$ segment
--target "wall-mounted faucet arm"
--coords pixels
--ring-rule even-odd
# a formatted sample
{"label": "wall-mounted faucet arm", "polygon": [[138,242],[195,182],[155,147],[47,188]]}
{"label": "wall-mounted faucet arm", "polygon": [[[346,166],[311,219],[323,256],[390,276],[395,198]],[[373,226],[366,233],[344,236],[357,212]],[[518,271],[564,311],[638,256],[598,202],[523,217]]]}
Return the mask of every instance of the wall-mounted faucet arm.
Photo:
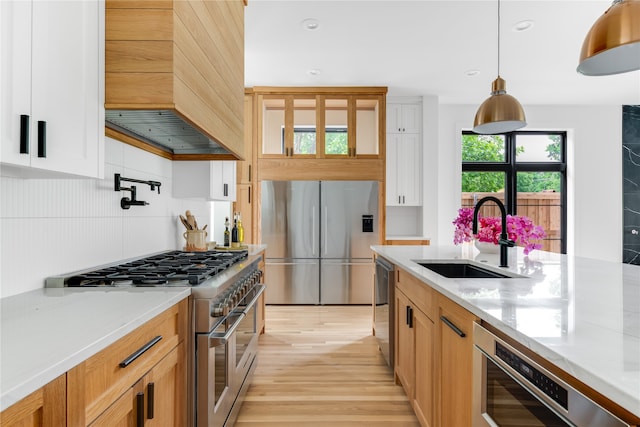
{"label": "wall-mounted faucet arm", "polygon": [[151,190],[155,191],[157,187],[158,194],[160,194],[160,190],[161,182],[157,181],[147,180],[141,180],[130,178],[123,177],[119,174],[117,172],[114,176],[114,185],[115,191],[126,190],[127,188],[121,186],[121,182],[124,181],[128,182],[139,183],[149,185]]}
{"label": "wall-mounted faucet arm", "polygon": [[117,172],[114,176],[114,191],[127,191],[131,192],[131,198],[125,197],[121,197],[121,209],[128,209],[132,206],[144,206],[150,204],[145,201],[137,200],[137,190],[136,186],[127,187],[123,187],[121,184],[122,181],[141,183],[145,184],[150,185],[152,191],[157,188],[159,194],[160,192],[160,187],[161,183],[156,181],[143,181],[135,179],[125,178],[120,176]]}

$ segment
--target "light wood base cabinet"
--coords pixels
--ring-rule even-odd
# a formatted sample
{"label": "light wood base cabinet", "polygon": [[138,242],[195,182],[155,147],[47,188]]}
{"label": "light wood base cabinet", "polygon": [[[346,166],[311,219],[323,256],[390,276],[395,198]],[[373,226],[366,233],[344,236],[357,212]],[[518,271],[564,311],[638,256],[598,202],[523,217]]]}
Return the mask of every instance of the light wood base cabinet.
{"label": "light wood base cabinet", "polygon": [[477,319],[474,315],[452,301],[439,294],[438,299],[439,314],[436,346],[438,355],[439,393],[440,398],[439,407],[439,426],[471,426],[472,414],[473,342],[472,332],[473,324]]}
{"label": "light wood base cabinet", "polygon": [[412,303],[406,295],[398,288],[396,288],[395,297],[395,322],[396,326],[395,365],[395,373],[396,379],[403,387],[410,400],[412,399],[414,394],[415,372],[415,331],[413,327]]}
{"label": "light wood base cabinet", "polygon": [[182,382],[184,376],[183,365],[179,359],[183,356],[182,343],[174,349],[146,375],[129,389],[92,423],[91,427],[121,426],[126,427],[135,425],[154,426],[177,426],[184,422],[183,416],[185,408],[180,395],[184,389]]}
{"label": "light wood base cabinet", "polygon": [[436,374],[434,368],[435,364],[433,343],[435,338],[436,332],[434,321],[419,310],[416,310],[414,315],[415,341],[415,379],[413,404],[413,408],[418,419],[422,426],[434,427],[435,393]]}
{"label": "light wood base cabinet", "polygon": [[437,292],[403,270],[396,268],[396,327],[395,370],[396,381],[402,385],[422,426],[429,427],[470,426],[472,405],[472,356],[473,352],[472,325],[477,319],[474,315]]}
{"label": "light wood base cabinet", "polygon": [[[155,426],[186,425],[186,407],[187,385],[185,343],[187,332],[187,300],[183,300],[114,343],[67,372],[67,411],[69,427],[112,425],[136,425]],[[144,422],[135,424],[138,416]]]}
{"label": "light wood base cabinet", "polygon": [[429,288],[404,271],[397,269],[395,319],[396,326],[395,365],[396,379],[402,385],[422,426],[434,426],[435,402],[435,355],[434,351],[435,327],[434,321],[435,307],[434,292]]}
{"label": "light wood base cabinet", "polygon": [[0,415],[0,424],[4,427],[34,426],[51,427],[58,427],[66,425],[66,374],[64,374],[37,390],[5,410]]}

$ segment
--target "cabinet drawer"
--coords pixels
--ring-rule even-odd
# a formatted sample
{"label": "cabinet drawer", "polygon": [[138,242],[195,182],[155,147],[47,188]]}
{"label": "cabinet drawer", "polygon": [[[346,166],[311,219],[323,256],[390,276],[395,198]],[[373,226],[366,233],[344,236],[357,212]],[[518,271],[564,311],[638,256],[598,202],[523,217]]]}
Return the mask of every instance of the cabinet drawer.
{"label": "cabinet drawer", "polygon": [[417,308],[418,308],[431,319],[435,319],[436,313],[435,291],[431,288],[402,269],[397,269],[397,287],[405,293]]}
{"label": "cabinet drawer", "polygon": [[183,300],[103,350],[69,371],[67,376],[68,418],[68,426],[86,426],[103,412],[179,343],[187,334],[187,300]]}

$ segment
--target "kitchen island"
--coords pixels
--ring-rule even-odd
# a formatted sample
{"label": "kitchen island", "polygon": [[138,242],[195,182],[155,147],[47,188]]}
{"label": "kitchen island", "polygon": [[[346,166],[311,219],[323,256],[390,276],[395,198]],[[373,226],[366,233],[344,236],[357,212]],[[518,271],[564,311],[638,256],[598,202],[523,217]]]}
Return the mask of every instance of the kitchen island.
{"label": "kitchen island", "polygon": [[[503,269],[497,268],[499,255],[479,253],[472,245],[456,246],[372,246],[373,251],[470,312],[486,323],[612,401],[640,419],[640,267],[538,251],[525,256],[521,248],[509,249],[509,268]],[[441,276],[419,265],[419,260],[468,260],[497,271],[504,270],[509,275],[521,277],[501,279],[452,279]]]}

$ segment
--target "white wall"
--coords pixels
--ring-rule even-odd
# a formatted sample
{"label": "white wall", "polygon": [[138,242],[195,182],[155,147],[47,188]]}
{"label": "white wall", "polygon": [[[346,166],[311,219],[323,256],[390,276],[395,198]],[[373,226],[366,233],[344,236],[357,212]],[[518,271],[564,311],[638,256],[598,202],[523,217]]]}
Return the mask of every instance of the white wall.
{"label": "white wall", "polygon": [[[5,177],[0,178],[1,201],[0,206],[0,296],[3,297],[43,287],[45,277],[65,273],[160,251],[181,248],[183,244],[183,226],[179,224],[178,215],[189,208],[202,226],[211,220],[211,202],[172,199],[172,170],[170,161],[106,137],[106,153],[105,178],[101,180],[87,179],[20,179]],[[114,173],[120,173],[125,177],[162,182],[161,195],[151,191],[147,185],[137,183],[138,199],[149,202],[149,206],[135,206],[126,211],[120,208],[120,200],[130,192],[114,192]],[[208,227],[222,226],[223,219]]]}
{"label": "white wall", "polygon": [[[524,130],[568,130],[568,253],[573,255],[622,262],[622,106],[583,107],[579,106],[525,106],[528,125]],[[461,167],[460,136],[462,129],[471,129],[477,106],[464,106],[442,105],[438,109],[439,116],[438,145],[425,141],[425,159],[437,158],[437,182],[431,186],[426,179],[425,200],[437,200],[437,219],[425,218],[425,236],[432,236],[432,244],[448,245],[452,243],[453,229],[452,222],[460,205]]]}

